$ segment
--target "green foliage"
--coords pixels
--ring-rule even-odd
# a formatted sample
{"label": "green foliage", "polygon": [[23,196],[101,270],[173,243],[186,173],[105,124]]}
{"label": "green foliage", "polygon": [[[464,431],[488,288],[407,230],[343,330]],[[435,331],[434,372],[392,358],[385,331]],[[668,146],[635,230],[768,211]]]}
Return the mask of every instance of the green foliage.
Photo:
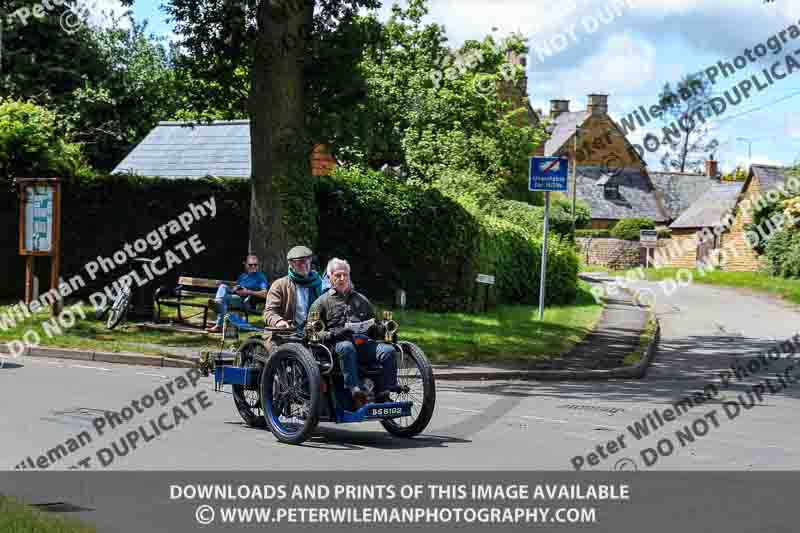
{"label": "green foliage", "polygon": [[67,177],[86,174],[90,172],[85,164],[80,146],[70,141],[59,128],[57,115],[43,107],[27,102],[12,100],[0,101],[0,180],[6,181],[6,189],[12,178],[37,177]]}
{"label": "green foliage", "polygon": [[[365,95],[346,115],[351,122],[360,126],[348,136],[341,136],[337,147],[340,158],[377,168],[385,164],[400,165],[407,170],[406,180],[424,186],[434,185],[453,196],[470,195],[473,201],[484,202],[491,198],[533,199],[527,188],[527,158],[544,137],[543,130],[530,127],[524,100],[510,102],[503,99],[498,89],[506,85],[519,85],[523,73],[522,68],[507,62],[505,50],[512,49],[522,54],[527,51],[520,36],[507,38],[497,45],[492,37],[480,41],[467,41],[460,49],[451,51],[447,46],[444,28],[436,24],[424,25],[421,20],[428,12],[425,0],[412,0],[405,10],[395,6],[392,17],[384,26],[378,45],[366,47],[363,61],[358,65],[358,78],[364,81]],[[453,56],[464,63],[460,74],[454,76]]]}
{"label": "green foliage", "polygon": [[[515,224],[493,216],[482,216],[481,221],[480,246],[478,263],[480,272],[495,275],[498,299],[507,302],[532,304],[538,302],[541,267],[542,239],[536,238]],[[572,246],[557,237],[549,239],[548,248],[547,281],[544,300],[549,304],[568,303],[574,300],[577,290],[579,260]]]}
{"label": "green foliage", "polygon": [[720,181],[745,181],[748,175],[747,169],[737,165],[737,167],[731,172],[720,176]]}
{"label": "green foliage", "polygon": [[[468,309],[473,297],[475,273],[496,275],[498,297],[505,303],[537,303],[542,240],[512,222],[491,216],[482,216],[478,205],[462,205],[434,188],[425,188],[389,179],[382,173],[357,167],[342,167],[333,177],[322,179],[318,199],[320,210],[320,255],[326,260],[333,256],[344,257],[351,262],[355,284],[376,299],[391,301],[394,289],[406,289],[411,305],[432,310]],[[571,302],[576,295],[578,260],[571,246],[557,238],[550,238],[547,303]]]}
{"label": "green foliage", "polygon": [[768,241],[764,249],[764,254],[768,262],[770,274],[786,278],[800,278],[800,231],[792,229],[783,229],[774,233]]}
{"label": "green foliage", "polygon": [[319,253],[323,262],[335,256],[345,258],[350,262],[355,286],[373,298],[382,301],[392,301],[395,289],[407,290],[409,304],[414,307],[440,311],[465,309],[469,304],[473,265],[471,258],[477,246],[478,225],[476,220],[458,203],[434,189],[425,189],[391,180],[379,172],[356,167],[340,167],[334,176],[321,179],[317,198],[320,209],[320,234]]}
{"label": "green foliage", "polygon": [[[533,206],[527,203],[513,200],[502,200],[495,203],[489,211],[495,216],[513,223],[523,228],[531,235],[535,237],[542,237],[544,228],[544,206]],[[551,202],[551,206],[549,214],[549,230],[555,234],[566,237],[570,236],[572,229],[571,203],[568,199],[560,198]],[[588,224],[590,220],[590,211],[584,202],[576,202],[576,227],[580,228]]]}
{"label": "green foliage", "polygon": [[610,230],[604,229],[581,229],[576,231],[576,238],[610,238],[611,234]]}
{"label": "green foliage", "polygon": [[111,171],[132,148],[146,136],[159,121],[170,119],[177,111],[181,100],[171,56],[164,48],[164,39],[146,35],[147,24],[138,24],[130,14],[124,28],[120,19],[111,19],[111,25],[102,29],[93,29],[91,35],[98,51],[98,58],[104,69],[104,76],[97,80],[86,80],[72,92],[69,99],[58,107],[59,113],[65,117],[66,126],[72,137],[84,144],[87,158],[98,171]]}
{"label": "green foliage", "polygon": [[630,218],[621,220],[612,228],[611,232],[612,238],[635,241],[638,241],[640,236],[640,230],[645,229],[654,229],[655,225],[652,220],[645,218]]}

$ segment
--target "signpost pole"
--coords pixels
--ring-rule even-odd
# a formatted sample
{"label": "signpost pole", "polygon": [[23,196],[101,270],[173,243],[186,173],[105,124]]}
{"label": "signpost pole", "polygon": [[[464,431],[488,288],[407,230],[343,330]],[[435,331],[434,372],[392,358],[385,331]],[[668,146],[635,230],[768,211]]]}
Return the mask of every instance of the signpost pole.
{"label": "signpost pole", "polygon": [[550,192],[545,192],[544,228],[543,232],[544,232],[542,252],[540,279],[539,310],[539,321],[543,320],[544,314],[545,291],[546,279],[547,256],[548,242],[549,218]]}

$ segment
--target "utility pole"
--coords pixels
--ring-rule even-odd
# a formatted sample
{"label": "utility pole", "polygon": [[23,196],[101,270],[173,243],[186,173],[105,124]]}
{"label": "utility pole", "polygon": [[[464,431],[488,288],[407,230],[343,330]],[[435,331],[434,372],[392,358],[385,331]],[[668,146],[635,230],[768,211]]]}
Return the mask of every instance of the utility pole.
{"label": "utility pole", "polygon": [[739,137],[738,136],[736,140],[746,142],[748,143],[748,165],[749,167],[752,163],[752,143],[754,139]]}
{"label": "utility pole", "polygon": [[575,128],[573,157],[572,168],[572,176],[573,186],[571,218],[572,216],[572,234],[574,237],[576,230],[576,206],[577,184],[577,166],[578,138],[581,127],[577,126],[577,124]]}

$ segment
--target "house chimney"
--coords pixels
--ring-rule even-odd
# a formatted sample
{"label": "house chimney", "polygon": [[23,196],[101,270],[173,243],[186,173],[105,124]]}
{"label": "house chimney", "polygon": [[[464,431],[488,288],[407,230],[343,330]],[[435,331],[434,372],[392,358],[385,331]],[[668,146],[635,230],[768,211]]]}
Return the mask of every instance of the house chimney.
{"label": "house chimney", "polygon": [[718,161],[714,160],[713,155],[705,162],[705,173],[707,177],[712,178],[716,178],[718,174]]}
{"label": "house chimney", "polygon": [[587,111],[592,115],[603,115],[608,113],[608,95],[596,94],[589,94],[588,97]]}
{"label": "house chimney", "polygon": [[552,120],[556,118],[561,114],[569,111],[569,100],[550,100],[551,107],[550,112],[550,119]]}

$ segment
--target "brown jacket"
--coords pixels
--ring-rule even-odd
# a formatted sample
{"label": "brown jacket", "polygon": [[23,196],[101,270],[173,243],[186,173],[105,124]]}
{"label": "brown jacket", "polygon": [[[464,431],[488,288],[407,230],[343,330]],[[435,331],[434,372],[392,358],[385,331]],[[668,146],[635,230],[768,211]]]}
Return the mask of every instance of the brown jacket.
{"label": "brown jacket", "polygon": [[283,319],[293,325],[296,308],[296,285],[291,280],[288,275],[273,282],[267,295],[263,317],[266,327],[277,327],[277,323]]}

